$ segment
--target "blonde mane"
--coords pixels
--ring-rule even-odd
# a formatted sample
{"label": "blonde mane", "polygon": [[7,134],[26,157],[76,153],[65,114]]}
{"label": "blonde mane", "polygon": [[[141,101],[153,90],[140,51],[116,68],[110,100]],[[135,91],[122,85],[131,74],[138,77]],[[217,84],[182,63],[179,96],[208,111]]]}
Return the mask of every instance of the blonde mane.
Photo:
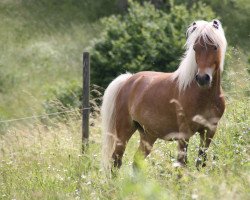
{"label": "blonde mane", "polygon": [[197,21],[191,24],[187,30],[186,35],[187,33],[187,40],[185,45],[186,51],[177,70],[175,71],[173,75],[173,79],[177,79],[179,90],[179,91],[183,91],[187,88],[194,78],[194,77],[197,72],[197,65],[195,59],[195,51],[193,50],[193,46],[197,40],[198,38],[198,41],[202,38],[206,44],[214,44],[218,46],[221,50],[221,56],[220,71],[222,72],[223,71],[224,61],[227,44],[226,37],[225,39],[224,31],[219,20],[213,20],[210,22],[204,21],[200,20],[202,21]]}

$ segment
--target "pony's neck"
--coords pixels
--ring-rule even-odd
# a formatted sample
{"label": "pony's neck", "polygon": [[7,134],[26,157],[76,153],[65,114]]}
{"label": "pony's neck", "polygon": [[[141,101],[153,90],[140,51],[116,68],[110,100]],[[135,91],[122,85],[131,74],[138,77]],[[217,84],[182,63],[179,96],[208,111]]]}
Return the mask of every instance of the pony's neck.
{"label": "pony's neck", "polygon": [[221,74],[220,69],[218,66],[217,69],[214,74],[211,88],[212,94],[216,95],[220,94],[221,82]]}
{"label": "pony's neck", "polygon": [[[198,86],[195,80],[193,80],[193,84],[196,86],[194,87],[198,95],[204,96],[206,98],[217,98],[221,93],[221,75],[220,68],[217,68],[213,75],[213,79],[211,85],[212,86],[206,89],[202,88],[201,88]],[[192,90],[190,86],[191,92]]]}

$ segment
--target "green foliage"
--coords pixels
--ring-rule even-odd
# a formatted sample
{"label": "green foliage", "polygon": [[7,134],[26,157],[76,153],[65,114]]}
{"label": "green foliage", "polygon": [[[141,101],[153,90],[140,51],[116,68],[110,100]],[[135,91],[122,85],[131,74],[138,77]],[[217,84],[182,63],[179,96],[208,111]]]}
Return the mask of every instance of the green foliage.
{"label": "green foliage", "polygon": [[[97,0],[99,1],[87,0],[41,0],[37,1],[31,0],[22,0],[22,4],[30,13],[36,20],[41,20],[48,24],[49,26],[53,25],[60,26],[69,25],[72,23],[77,23],[88,22],[97,20],[102,17],[110,15],[119,11],[116,2],[113,0]],[[39,19],[40,16],[46,14],[43,19]],[[54,21],[49,21],[52,17]],[[34,10],[32,9],[37,8]]]}
{"label": "green foliage", "polygon": [[130,3],[128,13],[124,16],[113,16],[102,21],[104,22],[105,28],[100,39],[95,42],[91,51],[92,55],[91,59],[92,75],[92,80],[96,85],[105,86],[116,76],[127,71],[132,72],[136,72],[144,70],[165,71],[165,72],[174,71],[178,65],[181,56],[183,52],[183,46],[185,42],[185,32],[188,25],[193,21],[197,19],[211,20],[215,15],[209,7],[205,7],[200,4],[196,4],[189,12],[184,5],[176,6],[172,5],[170,12],[168,13],[158,10],[152,5],[148,3],[141,5],[137,3]]}
{"label": "green foliage", "polygon": [[69,82],[62,84],[61,84],[57,87],[53,87],[49,88],[48,94],[48,98],[44,103],[43,105],[46,112],[49,113],[61,112],[67,110],[71,108],[81,108],[82,92],[82,88],[81,88],[79,83],[78,83],[74,81],[73,82]]}
{"label": "green foliage", "polygon": [[[75,81],[64,82],[56,86],[50,86],[47,90],[47,99],[44,101],[43,106],[45,112],[49,114],[54,113],[61,112],[61,114],[59,115],[53,115],[50,117],[57,117],[57,119],[63,119],[64,116],[68,117],[67,111],[71,111],[76,110],[80,111],[81,108],[82,110],[82,98],[83,94],[81,83],[76,81]],[[99,114],[99,106],[101,102],[103,91],[103,89],[97,86],[91,84],[90,89],[90,106],[91,116],[93,117]]]}
{"label": "green foliage", "polygon": [[218,0],[214,0],[210,1],[206,0],[207,4],[211,6],[216,13],[220,16],[227,28],[226,32],[229,39],[229,44],[236,46],[240,46],[245,48],[249,50],[249,46],[250,44],[249,40],[250,20],[250,4],[249,0],[224,0],[222,1]]}
{"label": "green foliage", "polygon": [[[26,0],[20,1],[18,0],[0,1],[0,18],[5,20],[0,20],[0,115],[1,119],[16,118],[41,114],[44,110],[42,104],[47,98],[46,94],[48,87],[57,85],[65,81],[80,81],[82,77],[81,74],[82,66],[81,68],[82,51],[88,46],[91,39],[99,34],[101,26],[98,22],[94,22],[88,18],[87,12],[89,7],[84,5],[87,1],[55,1],[46,0],[38,1]],[[106,9],[103,10],[108,13]]]}

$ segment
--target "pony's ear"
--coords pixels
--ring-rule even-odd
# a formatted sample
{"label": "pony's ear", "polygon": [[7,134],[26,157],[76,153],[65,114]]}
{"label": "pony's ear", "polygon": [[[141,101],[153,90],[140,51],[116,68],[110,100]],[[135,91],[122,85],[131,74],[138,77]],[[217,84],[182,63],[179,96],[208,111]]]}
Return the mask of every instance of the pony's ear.
{"label": "pony's ear", "polygon": [[187,38],[194,32],[197,27],[197,24],[194,20],[194,22],[190,24],[187,30],[186,34],[186,38]]}
{"label": "pony's ear", "polygon": [[213,26],[214,28],[219,29],[220,25],[221,27],[221,23],[218,19],[214,19],[213,21],[212,19]]}

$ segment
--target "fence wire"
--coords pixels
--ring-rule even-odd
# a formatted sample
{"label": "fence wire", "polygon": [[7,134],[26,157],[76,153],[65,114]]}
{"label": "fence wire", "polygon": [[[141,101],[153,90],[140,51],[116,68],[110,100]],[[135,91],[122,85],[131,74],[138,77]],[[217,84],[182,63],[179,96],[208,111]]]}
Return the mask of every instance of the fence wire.
{"label": "fence wire", "polygon": [[[63,111],[51,113],[40,115],[30,116],[19,118],[10,119],[4,120],[0,120],[0,123],[8,123],[12,122],[21,121],[25,120],[32,119],[44,118],[50,116],[54,116],[62,114],[77,112],[76,110],[65,110],[67,111]],[[80,111],[92,109],[89,106],[88,108],[84,108],[80,109]]]}
{"label": "fence wire", "polygon": [[[30,116],[19,118],[10,119],[4,120],[0,120],[0,123],[9,123],[13,122],[26,120],[33,119],[44,118],[50,116],[54,116],[62,114],[71,113],[78,112],[75,110],[68,110],[64,111],[51,113],[40,115]],[[229,94],[235,94],[240,93],[237,91],[232,91],[228,92],[224,92],[224,94],[228,95]],[[250,93],[250,90],[246,90],[244,91],[240,91],[241,94],[242,93]],[[89,107],[87,108],[80,109],[81,111],[86,110],[92,109]],[[247,96],[246,98],[248,98]]]}

